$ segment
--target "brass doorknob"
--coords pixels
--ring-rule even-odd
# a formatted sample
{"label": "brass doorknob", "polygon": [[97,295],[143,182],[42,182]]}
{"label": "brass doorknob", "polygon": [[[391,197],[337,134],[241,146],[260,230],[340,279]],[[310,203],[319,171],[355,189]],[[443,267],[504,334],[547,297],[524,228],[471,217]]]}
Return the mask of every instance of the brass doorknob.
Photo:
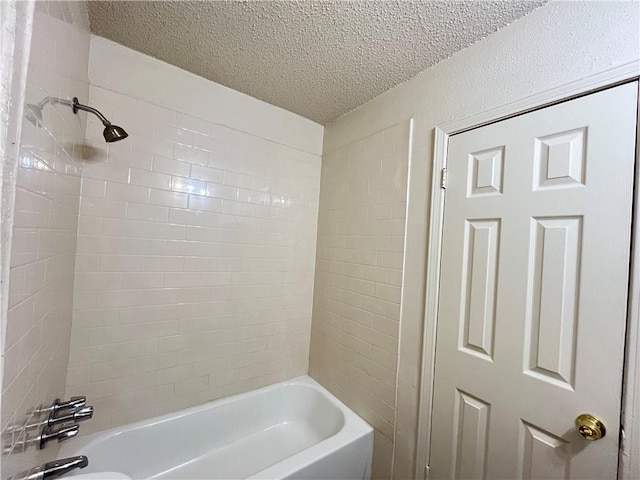
{"label": "brass doorknob", "polygon": [[575,423],[579,433],[586,439],[592,441],[598,440],[602,438],[606,435],[606,429],[603,423],[597,418],[589,414],[581,414],[576,418]]}

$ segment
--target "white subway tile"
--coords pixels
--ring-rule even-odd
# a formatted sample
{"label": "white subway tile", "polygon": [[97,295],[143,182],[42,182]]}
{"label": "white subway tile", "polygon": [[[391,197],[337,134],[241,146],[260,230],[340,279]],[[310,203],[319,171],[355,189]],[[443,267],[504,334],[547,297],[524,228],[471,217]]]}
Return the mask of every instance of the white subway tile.
{"label": "white subway tile", "polygon": [[171,190],[171,176],[166,174],[131,168],[130,175],[129,184],[148,187],[155,189]]}
{"label": "white subway tile", "polygon": [[146,256],[144,263],[144,270],[150,272],[176,272],[183,271],[184,259],[182,256],[166,256]]}
{"label": "white subway tile", "polygon": [[207,195],[207,183],[202,181],[195,180],[183,177],[173,176],[171,182],[171,190],[179,192],[197,195]]}
{"label": "white subway tile", "polygon": [[91,97],[91,103],[98,106],[95,108],[105,109],[110,108],[129,109],[135,104],[135,100],[128,96],[109,90],[100,87],[92,84],[90,93]]}
{"label": "white subway tile", "polygon": [[[164,369],[174,367],[177,363],[177,359],[176,354],[163,354],[141,357],[136,360],[138,372],[150,372],[159,373]],[[165,337],[161,337],[160,340]]]}
{"label": "white subway tile", "polygon": [[147,306],[120,308],[119,310],[118,323],[122,324],[145,323],[150,323],[160,321],[160,313],[161,309],[159,305],[149,305]]}
{"label": "white subway tile", "polygon": [[139,289],[158,288],[163,286],[163,273],[122,273],[122,280],[121,284],[123,289]]}
{"label": "white subway tile", "polygon": [[154,222],[165,223],[169,220],[169,208],[155,205],[148,205],[133,203],[129,203],[126,207],[126,219]]}
{"label": "white subway tile", "polygon": [[400,306],[398,303],[392,302],[387,302],[386,307],[386,316],[394,320],[399,321],[400,317]]}
{"label": "white subway tile", "polygon": [[175,394],[178,395],[192,394],[198,392],[206,390],[209,386],[209,375],[204,375],[202,376],[179,381],[175,383]]}
{"label": "white subway tile", "polygon": [[144,121],[156,123],[161,122],[170,125],[175,125],[177,121],[177,112],[143,101],[136,101],[136,113],[140,115]]}
{"label": "white subway tile", "polygon": [[106,254],[120,254],[123,250],[124,239],[119,237],[107,237],[91,235],[78,235],[77,242],[77,252],[81,253]]}
{"label": "white subway tile", "polygon": [[83,166],[83,178],[88,178],[112,182],[123,183],[127,183],[129,176],[129,170],[128,166],[115,165],[100,161],[96,161],[94,162],[86,162]]}
{"label": "white subway tile", "polygon": [[148,188],[131,185],[126,185],[119,183],[107,183],[107,189],[106,198],[110,200],[123,200],[127,202],[144,203],[149,203],[150,188]]}
{"label": "white subway tile", "polygon": [[137,169],[142,169],[147,170],[151,169],[152,161],[152,156],[150,153],[146,153],[139,151],[132,151],[129,142],[117,142],[109,145],[108,156],[108,161],[111,166],[124,166],[133,167]]}
{"label": "white subway tile", "polygon": [[173,224],[186,225],[200,225],[204,222],[205,216],[205,212],[200,211],[196,211],[185,209],[171,209],[169,215],[169,222]]}
{"label": "white subway tile", "polygon": [[[156,354],[158,351],[158,338],[152,338],[150,339],[144,339],[131,342],[120,343],[115,345],[115,353],[118,358],[134,358]],[[155,377],[154,382],[155,384]]]}
{"label": "white subway tile", "polygon": [[210,198],[204,197],[197,195],[189,195],[188,207],[192,210],[198,210],[212,212],[220,212],[222,209],[222,200],[215,198]]}
{"label": "white subway tile", "polygon": [[220,169],[207,167],[208,166],[193,165],[191,169],[191,178],[203,180],[220,184],[223,183],[225,175],[225,171]]}
{"label": "white subway tile", "polygon": [[245,216],[250,216],[251,212],[251,205],[244,203],[234,201],[225,199],[222,202],[222,212],[232,215]]}
{"label": "white subway tile", "polygon": [[81,385],[89,383],[91,366],[82,366],[80,367],[68,367],[66,374],[66,385],[70,387]]}
{"label": "white subway tile", "polygon": [[169,224],[163,223],[149,223],[147,229],[146,235],[150,238],[162,239],[177,240],[185,239],[186,231],[186,227],[182,225]]}
{"label": "white subway tile", "polygon": [[229,171],[225,171],[224,176],[224,185],[230,185],[245,188],[252,188],[252,177],[248,175],[245,175]]}
{"label": "white subway tile", "polygon": [[97,180],[87,177],[82,178],[81,195],[84,197],[89,197],[104,198],[106,190],[106,181],[102,180]]}
{"label": "white subway tile", "polygon": [[119,272],[142,271],[144,263],[144,256],[140,256],[119,254],[104,254],[100,256],[99,270],[105,272]]}
{"label": "white subway tile", "polygon": [[76,281],[75,289],[80,292],[87,291],[118,290],[121,286],[121,273],[104,272],[106,273],[77,273],[75,277]]}
{"label": "white subway tile", "polygon": [[403,254],[399,252],[377,252],[377,259],[376,264],[381,267],[391,268],[398,269],[402,269],[403,258]]}
{"label": "white subway tile", "polygon": [[402,285],[402,274],[403,274],[402,270],[399,270],[389,269],[389,284],[394,286],[401,287]]}
{"label": "white subway tile", "polygon": [[[77,254],[75,261],[75,272],[83,272],[100,271],[100,255],[96,254]],[[13,278],[11,279],[12,285],[15,284]]]}
{"label": "white subway tile", "polygon": [[194,135],[193,131],[174,126],[175,122],[172,122],[172,125],[168,125],[163,123],[157,123],[155,126],[155,130],[154,137],[160,139],[167,140],[176,143],[190,146],[193,145]]}
{"label": "white subway tile", "polygon": [[210,122],[188,115],[178,112],[176,124],[178,127],[195,132],[207,135],[211,132],[211,126]]}
{"label": "white subway tile", "polygon": [[91,327],[115,325],[118,320],[118,311],[115,309],[99,309],[93,308],[91,309],[76,309],[74,313],[74,327],[73,331],[84,331],[85,329],[90,332],[89,328]]}
{"label": "white subway tile", "polygon": [[123,244],[122,253],[126,255],[163,255],[166,251],[166,240],[162,239],[153,239],[135,238],[125,237]]}
{"label": "white subway tile", "polygon": [[166,157],[171,157],[173,153],[174,145],[171,141],[140,135],[134,135],[131,140],[132,144],[132,151],[139,152]]}
{"label": "white subway tile", "polygon": [[153,370],[152,372],[142,373],[116,378],[113,381],[113,390],[115,395],[139,391],[149,387],[154,387],[157,383],[157,373]]}
{"label": "white subway tile", "polygon": [[103,217],[120,218],[124,216],[127,206],[126,202],[118,200],[114,200],[98,198],[84,197],[80,201],[80,216],[86,216]]}
{"label": "white subway tile", "polygon": [[102,234],[105,235],[123,237],[144,237],[147,231],[147,223],[131,220],[123,220],[116,218],[104,218],[102,224]]}
{"label": "white subway tile", "polygon": [[129,375],[133,375],[136,371],[135,363],[128,360],[117,360],[117,361],[95,364],[90,367],[90,379],[85,383],[94,382],[101,382],[106,380],[110,380],[123,377]]}
{"label": "white subway tile", "polygon": [[191,164],[189,163],[159,156],[154,156],[152,170],[155,172],[181,176],[188,177],[191,169]]}
{"label": "white subway tile", "polygon": [[227,285],[231,285],[231,274],[224,272],[208,272],[204,273],[200,272],[186,272],[182,273],[178,272],[167,272],[164,276],[164,287],[201,287]]}
{"label": "white subway tile", "polygon": [[238,200],[238,188],[230,186],[213,183],[209,182],[207,188],[207,196],[223,199],[234,200]]}
{"label": "white subway tile", "polygon": [[150,203],[154,205],[171,207],[178,208],[187,208],[189,200],[189,195],[181,193],[152,189],[150,197]]}
{"label": "white subway tile", "polygon": [[195,134],[193,141],[193,146],[206,151],[213,152],[220,148],[219,144],[221,144],[217,138],[209,136],[210,135]]}
{"label": "white subway tile", "polygon": [[187,146],[175,144],[172,151],[168,156],[173,158],[175,160],[186,162],[203,166],[207,166],[209,161],[209,155],[207,151]]}
{"label": "white subway tile", "polygon": [[210,272],[219,271],[219,259],[215,258],[191,257],[184,257],[184,272]]}

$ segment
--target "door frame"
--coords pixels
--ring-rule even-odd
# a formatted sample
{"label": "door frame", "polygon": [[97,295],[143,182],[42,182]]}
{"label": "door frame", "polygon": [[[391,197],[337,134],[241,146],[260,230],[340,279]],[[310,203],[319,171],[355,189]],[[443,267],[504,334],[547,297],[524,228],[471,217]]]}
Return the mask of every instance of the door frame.
{"label": "door frame", "polygon": [[[428,473],[434,383],[437,319],[440,281],[445,191],[442,187],[443,171],[446,166],[449,137],[453,135],[543,108],[621,84],[640,79],[640,60],[636,60],[558,87],[464,118],[445,123],[435,128],[431,199],[429,221],[426,274],[425,301],[419,407],[415,479],[426,478]],[[640,451],[640,391],[640,338],[640,195],[639,140],[637,135],[634,204],[632,224],[632,256],[630,276],[630,287],[624,374],[623,379],[623,423],[625,427],[625,438],[620,451],[618,474],[619,480],[629,480],[640,477],[640,458],[635,458],[631,462],[630,455],[633,450]]]}

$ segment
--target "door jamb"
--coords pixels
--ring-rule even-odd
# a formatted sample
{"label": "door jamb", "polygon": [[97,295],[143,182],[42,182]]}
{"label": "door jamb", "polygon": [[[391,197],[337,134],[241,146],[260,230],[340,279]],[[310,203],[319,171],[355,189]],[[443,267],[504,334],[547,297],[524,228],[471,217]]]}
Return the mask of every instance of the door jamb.
{"label": "door jamb", "polygon": [[[461,119],[445,123],[435,128],[433,167],[431,180],[432,184],[429,225],[426,275],[425,309],[420,393],[415,478],[426,478],[428,472],[432,415],[432,403],[436,341],[442,237],[443,231],[445,190],[440,187],[441,174],[446,165],[449,136],[559,103],[600,90],[631,81],[640,77],[640,60],[636,60],[561,86]],[[640,365],[635,364],[640,361],[640,292],[634,292],[630,302],[630,317],[627,332],[627,346],[625,358],[625,371],[623,390],[625,397],[624,421],[626,438],[621,449],[618,476],[619,480],[631,480],[633,473],[640,473],[640,459],[630,461],[631,447],[640,445],[640,408],[637,404],[640,396],[635,390],[640,388]],[[631,267],[632,285],[640,291],[640,250]],[[640,248],[640,213],[636,211],[634,215],[634,248]],[[634,201],[638,201],[640,194],[636,188]],[[637,168],[636,175],[640,176]]]}
{"label": "door jamb", "polygon": [[[628,320],[627,325],[622,408],[622,424],[624,428],[619,456],[618,479],[625,480],[640,478],[640,459],[638,453],[640,449],[640,307],[640,100],[637,115],[634,204],[632,223],[632,245],[630,267]],[[632,452],[637,456],[632,458]],[[640,87],[638,93],[640,99]]]}

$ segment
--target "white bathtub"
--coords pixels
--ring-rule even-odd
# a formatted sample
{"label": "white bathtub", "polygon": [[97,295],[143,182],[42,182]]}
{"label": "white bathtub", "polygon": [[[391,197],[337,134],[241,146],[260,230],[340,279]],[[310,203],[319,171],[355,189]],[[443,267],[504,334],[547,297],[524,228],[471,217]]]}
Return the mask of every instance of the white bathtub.
{"label": "white bathtub", "polygon": [[257,390],[219,400],[171,414],[101,432],[71,441],[60,448],[59,458],[77,455],[88,455],[90,465],[79,473],[114,471],[123,473],[134,479],[318,479],[370,479],[373,438],[372,428],[311,378],[304,376]]}

